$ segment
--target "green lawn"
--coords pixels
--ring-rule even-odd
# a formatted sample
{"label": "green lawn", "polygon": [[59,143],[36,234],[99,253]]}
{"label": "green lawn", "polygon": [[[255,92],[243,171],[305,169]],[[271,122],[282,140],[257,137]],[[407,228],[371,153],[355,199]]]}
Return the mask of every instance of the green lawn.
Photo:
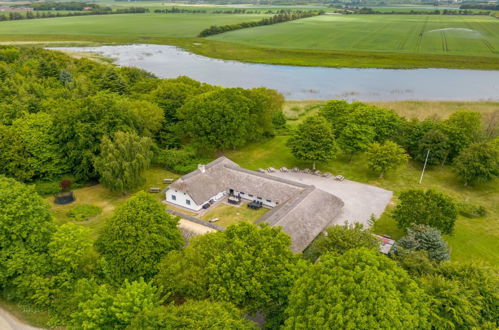
{"label": "green lawn", "polygon": [[[368,172],[365,159],[362,155],[355,157],[352,162],[348,162],[347,157],[340,154],[336,160],[317,166],[319,170],[343,175],[348,179],[378,186],[393,191],[396,198],[403,190],[411,188],[435,188],[451,196],[457,201],[471,203],[484,206],[489,213],[484,219],[468,219],[460,216],[457,222],[454,235],[446,237],[452,249],[452,256],[454,260],[481,260],[495,265],[499,265],[499,255],[494,251],[499,251],[499,180],[479,187],[464,187],[456,178],[451,168],[438,166],[429,168],[424,177],[423,184],[418,183],[421,169],[421,165],[412,161],[404,168],[394,173],[388,173],[383,180]],[[312,166],[310,164],[298,161],[292,156],[289,150],[285,145],[287,137],[279,136],[269,140],[251,144],[241,150],[225,152],[225,155],[242,166],[251,169],[271,167],[278,168],[284,166],[290,168],[297,166],[303,168]],[[377,233],[390,235],[396,239],[400,238],[403,234],[396,226],[388,210],[378,222],[374,228]]]}
{"label": "green lawn", "polygon": [[247,207],[247,203],[243,203],[238,207],[223,203],[216,206],[212,209],[199,218],[206,221],[208,221],[218,217],[219,221],[213,222],[217,225],[224,227],[241,222],[246,222],[253,223],[266,213],[268,209],[263,207],[258,210],[254,210]]}
{"label": "green lawn", "polygon": [[499,20],[486,16],[413,15],[323,15],[280,24],[239,30],[210,37],[210,39],[243,44],[253,46],[298,49],[359,51],[426,54],[443,54],[477,56],[490,56],[499,57]]}
{"label": "green lawn", "polygon": [[[116,207],[122,203],[134,193],[143,190],[147,191],[152,187],[157,187],[164,188],[168,185],[162,183],[164,178],[172,178],[177,179],[179,175],[156,167],[146,170],[146,182],[143,186],[127,195],[112,192],[99,184],[74,190],[76,201],[67,205],[57,205],[53,203],[54,198],[50,197],[46,199],[50,204],[56,220],[59,223],[65,223],[73,220],[67,214],[71,209],[78,205],[94,205],[102,208],[102,213],[89,220],[76,223],[91,229],[93,238],[97,238],[98,234],[105,222],[113,213]],[[161,193],[157,193],[158,200],[163,200],[165,196]]]}
{"label": "green lawn", "polygon": [[150,13],[144,14],[97,15],[89,16],[68,17],[0,22],[0,35],[46,35],[74,35],[120,37],[147,37],[188,38],[196,37],[204,29],[212,25],[221,25],[258,20],[269,15],[248,15],[244,14],[238,15],[234,14],[228,15],[204,14],[159,14]]}

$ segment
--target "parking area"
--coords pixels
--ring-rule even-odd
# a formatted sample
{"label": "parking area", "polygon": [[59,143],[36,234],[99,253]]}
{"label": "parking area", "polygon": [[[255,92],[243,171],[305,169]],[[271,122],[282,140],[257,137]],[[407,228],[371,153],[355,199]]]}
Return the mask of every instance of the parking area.
{"label": "parking area", "polygon": [[392,197],[393,193],[387,190],[370,185],[348,180],[338,181],[331,177],[327,178],[310,174],[287,172],[275,172],[270,174],[278,177],[296,181],[303,184],[311,185],[337,196],[342,199],[345,204],[341,213],[333,220],[331,224],[342,224],[346,221],[349,223],[358,222],[364,224],[367,228],[369,218],[373,215],[378,218],[384,211]]}

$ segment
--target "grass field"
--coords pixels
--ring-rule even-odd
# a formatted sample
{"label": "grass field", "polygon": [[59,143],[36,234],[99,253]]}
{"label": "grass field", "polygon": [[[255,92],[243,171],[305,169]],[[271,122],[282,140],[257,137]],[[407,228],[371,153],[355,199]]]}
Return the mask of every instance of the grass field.
{"label": "grass field", "polygon": [[234,14],[228,15],[204,14],[150,14],[129,14],[68,17],[0,22],[0,35],[75,35],[121,37],[156,37],[179,38],[189,38],[196,37],[200,31],[213,25],[223,25],[258,20],[269,15],[248,15],[244,14],[238,15]]}
{"label": "grass field", "polygon": [[217,205],[212,209],[199,218],[206,221],[216,218],[220,219],[214,224],[224,227],[241,222],[246,222],[253,223],[262,216],[269,210],[263,207],[257,210],[254,210],[247,207],[247,203],[243,203],[238,207],[223,203],[218,205]]}
{"label": "grass field", "polygon": [[237,43],[253,46],[298,49],[356,51],[372,51],[396,53],[406,53],[443,54],[477,56],[495,56],[499,58],[499,20],[491,17],[483,16],[416,15],[324,15],[275,25],[238,30],[217,35],[209,38],[215,40]]}
{"label": "grass field", "polygon": [[[57,18],[0,22],[0,43],[42,42],[71,45],[149,43],[174,45],[194,53],[215,58],[257,63],[309,66],[369,68],[446,68],[499,70],[498,42],[499,20],[484,16],[367,15],[338,16],[328,15],[268,26],[235,31],[218,35],[208,39],[196,38],[200,31],[212,25],[222,25],[260,19],[267,15],[227,14],[155,14],[151,13]],[[460,30],[429,31],[444,28],[465,28],[476,29],[477,33]],[[425,28],[422,38],[417,35]]]}

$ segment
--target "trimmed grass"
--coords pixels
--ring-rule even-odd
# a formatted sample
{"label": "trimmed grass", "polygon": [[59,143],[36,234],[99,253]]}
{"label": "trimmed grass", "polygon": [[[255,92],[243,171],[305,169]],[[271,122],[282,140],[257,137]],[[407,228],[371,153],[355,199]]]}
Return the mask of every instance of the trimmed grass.
{"label": "trimmed grass", "polygon": [[410,15],[323,15],[279,24],[238,30],[213,36],[210,39],[228,42],[239,43],[252,46],[297,49],[360,51],[375,51],[395,53],[444,54],[478,56],[493,56],[498,58],[499,42],[499,20],[488,16]]}
{"label": "trimmed grass", "polygon": [[200,219],[207,221],[215,218],[219,218],[220,220],[213,223],[220,226],[227,227],[233,224],[242,222],[246,222],[253,223],[266,213],[269,209],[263,207],[257,210],[254,210],[247,207],[248,203],[242,203],[239,207],[226,204],[227,203],[221,203],[211,210],[205,213]]}
{"label": "trimmed grass", "polygon": [[[107,219],[113,215],[114,210],[134,193],[143,190],[147,191],[151,187],[158,187],[162,189],[168,185],[162,183],[164,178],[172,178],[176,179],[180,175],[155,167],[146,170],[146,182],[143,186],[127,195],[111,192],[106,188],[99,184],[74,190],[76,201],[67,205],[57,205],[53,203],[54,198],[50,197],[46,199],[50,204],[55,217],[56,222],[60,223],[73,222],[88,228],[92,229],[92,237],[96,239],[100,230],[101,230]],[[97,206],[101,208],[102,212],[89,220],[77,222],[68,216],[68,212],[75,207],[81,205],[88,205],[88,204]],[[158,200],[164,199],[163,193],[157,193]]]}
{"label": "trimmed grass", "polygon": [[[494,251],[499,251],[499,180],[476,187],[466,187],[459,182],[449,166],[443,167],[438,166],[427,168],[422,185],[418,183],[422,165],[411,161],[406,167],[396,172],[388,173],[383,180],[368,171],[364,154],[354,158],[352,162],[348,162],[348,157],[340,154],[336,159],[327,163],[318,164],[318,170],[344,175],[348,179],[374,185],[393,191],[395,197],[388,209],[374,227],[375,232],[382,234],[388,234],[397,239],[403,236],[403,232],[399,230],[390,215],[390,208],[395,205],[397,196],[404,190],[412,188],[420,188],[424,189],[433,188],[452,196],[455,200],[484,206],[488,213],[486,217],[479,219],[469,219],[459,216],[454,235],[446,237],[453,252],[452,259],[462,261],[480,260],[495,265],[499,265],[499,257]],[[278,168],[284,166],[290,168],[295,167],[310,168],[311,164],[296,160],[285,145],[288,137],[279,136],[269,140],[251,144],[241,150],[225,152],[226,156],[246,168],[253,169],[271,167]]]}

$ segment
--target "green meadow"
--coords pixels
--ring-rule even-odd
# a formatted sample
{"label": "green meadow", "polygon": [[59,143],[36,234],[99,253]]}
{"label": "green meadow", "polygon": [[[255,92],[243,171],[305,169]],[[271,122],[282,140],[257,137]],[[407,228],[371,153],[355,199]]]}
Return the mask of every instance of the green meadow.
{"label": "green meadow", "polygon": [[[174,45],[200,55],[221,59],[248,62],[287,65],[367,68],[449,68],[499,70],[499,20],[488,16],[410,15],[325,15],[267,26],[237,30],[205,38],[196,37],[202,30],[214,25],[225,25],[258,20],[271,15],[267,14],[212,14],[215,9],[231,10],[231,7],[199,6],[178,6],[179,8],[208,10],[207,14],[126,14],[68,17],[0,22],[0,43],[33,42],[51,44],[115,44],[148,43]],[[172,7],[145,2],[150,9]],[[121,3],[112,7],[127,7]],[[263,9],[250,8],[264,13]]]}
{"label": "green meadow", "polygon": [[360,51],[402,53],[463,55],[474,56],[490,56],[499,57],[499,20],[488,16],[413,15],[324,15],[275,25],[244,29],[217,35],[210,38],[214,40],[244,44],[251,46],[298,49]]}
{"label": "green meadow", "polygon": [[16,39],[16,35],[32,35],[34,40],[36,35],[64,35],[87,36],[126,37],[147,37],[186,38],[196,37],[200,31],[213,25],[223,25],[258,20],[270,15],[230,14],[160,14],[149,13],[141,14],[96,15],[26,20],[0,22],[0,34],[7,38]]}

